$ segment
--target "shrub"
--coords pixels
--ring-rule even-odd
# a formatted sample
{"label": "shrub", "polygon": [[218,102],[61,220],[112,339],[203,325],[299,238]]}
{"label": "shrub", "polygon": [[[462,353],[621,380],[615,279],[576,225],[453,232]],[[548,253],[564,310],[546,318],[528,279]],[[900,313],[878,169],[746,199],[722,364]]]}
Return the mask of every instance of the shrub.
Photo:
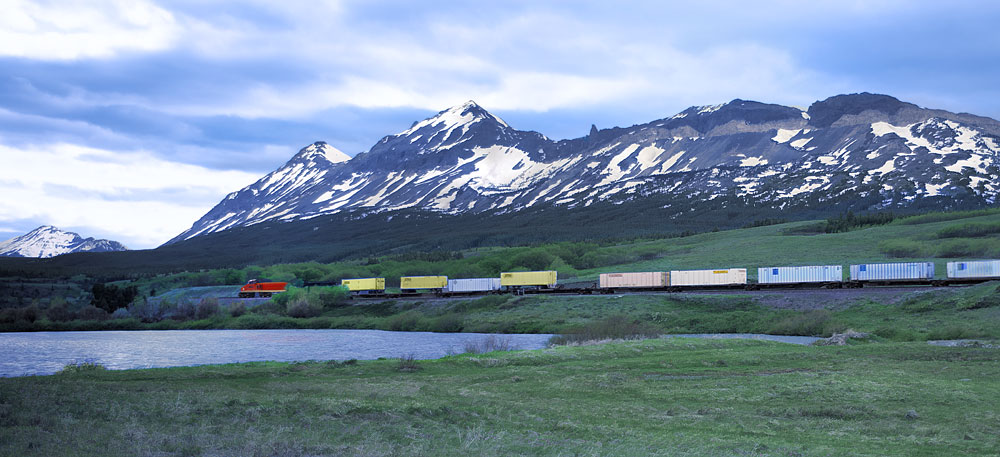
{"label": "shrub", "polygon": [[423,315],[416,311],[409,311],[393,316],[388,320],[387,325],[390,330],[397,331],[412,331],[417,329],[421,322]]}
{"label": "shrub", "polygon": [[464,326],[464,320],[458,315],[449,313],[439,317],[437,319],[433,320],[430,326],[430,330],[434,332],[454,333],[461,332]]}
{"label": "shrub", "polygon": [[966,237],[966,238],[987,236],[1000,233],[1000,223],[969,223],[965,224],[948,226],[940,230],[936,234],[936,238],[953,238]]}
{"label": "shrub", "polygon": [[130,315],[139,319],[144,322],[159,322],[164,316],[164,311],[160,300],[138,300],[128,307],[128,311]]}
{"label": "shrub", "polygon": [[890,257],[899,258],[912,258],[925,256],[926,249],[923,244],[914,241],[902,239],[889,240],[881,241],[878,246],[880,251]]}
{"label": "shrub", "polygon": [[206,319],[216,315],[219,313],[219,306],[217,298],[203,298],[197,305],[195,314],[198,319]]}
{"label": "shrub", "polygon": [[288,316],[296,318],[305,318],[318,316],[322,311],[319,307],[312,304],[305,297],[301,297],[289,303],[287,307],[287,312]]}
{"label": "shrub", "polygon": [[982,297],[978,300],[965,308],[966,309],[980,309],[985,308],[1000,307],[1000,294],[993,294]]}
{"label": "shrub", "polygon": [[792,315],[781,320],[773,324],[770,329],[769,333],[781,335],[793,335],[816,336],[824,335],[830,333],[829,328],[833,325],[831,321],[831,313],[827,310],[813,310]]}
{"label": "shrub", "polygon": [[350,296],[350,291],[345,287],[337,286],[335,287],[317,287],[310,291],[310,301],[322,307],[327,309],[340,306],[347,302]]}
{"label": "shrub", "polygon": [[72,363],[66,365],[56,374],[65,374],[82,373],[102,371],[107,370],[104,366],[91,360]]}
{"label": "shrub", "polygon": [[417,371],[421,368],[416,361],[414,353],[410,353],[399,358],[399,362],[397,368],[400,372],[412,372]]}
{"label": "shrub", "polygon": [[481,340],[469,340],[464,343],[463,349],[465,353],[473,353],[478,354],[497,351],[510,351],[515,349],[510,336],[489,335]]}
{"label": "shrub", "polygon": [[131,315],[128,310],[129,309],[124,308],[120,308],[111,314],[111,318],[114,319],[126,319],[131,317]]}
{"label": "shrub", "polygon": [[228,308],[229,314],[233,317],[239,317],[246,314],[247,310],[246,305],[242,302],[237,302],[229,305]]}
{"label": "shrub", "polygon": [[[179,320],[180,321],[193,319],[195,317],[197,310],[195,306],[191,302],[184,300],[178,304],[171,317],[175,320]],[[145,322],[146,320],[144,317],[143,319]]]}
{"label": "shrub", "polygon": [[105,310],[89,305],[82,308],[76,315],[77,319],[84,320],[91,320],[102,321],[107,320],[110,316]]}
{"label": "shrub", "polygon": [[64,322],[72,320],[76,318],[76,314],[69,310],[63,302],[62,304],[52,306],[47,309],[45,313],[49,320],[56,322]]}
{"label": "shrub", "polygon": [[457,312],[467,312],[473,310],[497,307],[507,302],[511,295],[504,294],[502,295],[490,295],[474,300],[465,300],[453,305],[452,309]]}
{"label": "shrub", "polygon": [[550,343],[556,345],[587,341],[614,339],[638,339],[658,337],[662,332],[661,328],[648,323],[635,320],[623,315],[614,315],[574,330],[566,334],[553,337]]}

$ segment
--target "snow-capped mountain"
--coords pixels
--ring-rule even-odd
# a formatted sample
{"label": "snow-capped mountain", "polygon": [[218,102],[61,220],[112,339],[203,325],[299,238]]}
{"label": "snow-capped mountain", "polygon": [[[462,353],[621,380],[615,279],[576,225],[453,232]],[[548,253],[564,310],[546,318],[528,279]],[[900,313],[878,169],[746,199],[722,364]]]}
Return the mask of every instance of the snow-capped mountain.
{"label": "snow-capped mountain", "polygon": [[1000,188],[1000,123],[992,119],[923,108],[883,95],[865,93],[836,96],[813,104],[808,110],[744,100],[709,106],[692,107],[667,118],[626,128],[592,129],[587,137],[555,142],[536,132],[518,131],[471,101],[418,122],[405,131],[384,138],[368,151],[351,159],[322,142],[301,150],[289,163],[254,184],[230,195],[171,243],[206,233],[268,221],[290,221],[347,211],[366,214],[409,208],[447,213],[503,213],[544,205],[582,209],[600,201],[618,204],[654,196],[667,201],[662,207],[676,209],[679,216],[700,203],[719,199],[785,209],[842,205],[858,210],[903,207],[937,198],[949,204],[994,205]]}
{"label": "snow-capped mountain", "polygon": [[73,232],[67,232],[51,226],[41,226],[28,233],[0,243],[0,256],[46,258],[68,253],[83,252],[99,252],[122,251],[129,249],[118,242],[104,239],[84,238]]}

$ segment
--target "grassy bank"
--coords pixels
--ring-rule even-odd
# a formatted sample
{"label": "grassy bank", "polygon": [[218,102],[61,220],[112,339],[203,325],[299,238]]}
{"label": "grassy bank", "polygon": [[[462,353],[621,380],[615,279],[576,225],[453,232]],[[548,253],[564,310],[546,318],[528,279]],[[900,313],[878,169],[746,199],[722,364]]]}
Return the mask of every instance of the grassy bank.
{"label": "grassy bank", "polygon": [[922,343],[867,343],[842,347],[809,347],[753,341],[653,340],[522,352],[451,356],[440,360],[403,363],[397,360],[358,362],[263,363],[114,372],[84,369],[47,377],[0,379],[0,455],[279,455],[751,455],[755,456],[898,455],[994,455],[1000,444],[996,411],[1000,410],[1000,349],[932,347]]}
{"label": "grassy bank", "polygon": [[54,322],[46,320],[0,324],[0,329],[10,331],[71,330],[260,329],[374,329],[402,331],[509,333],[574,333],[614,315],[643,324],[663,333],[764,333],[788,335],[825,336],[848,329],[873,333],[895,341],[972,338],[1000,339],[1000,284],[995,282],[970,287],[937,289],[919,288],[881,292],[877,290],[826,290],[803,293],[778,292],[748,295],[705,295],[685,294],[562,296],[490,296],[478,298],[381,301],[347,301],[324,309],[319,315],[300,318],[279,314],[283,310],[275,304],[261,305],[235,317],[222,309],[209,317],[184,321],[168,319],[157,322],[143,322],[135,318],[85,321]]}

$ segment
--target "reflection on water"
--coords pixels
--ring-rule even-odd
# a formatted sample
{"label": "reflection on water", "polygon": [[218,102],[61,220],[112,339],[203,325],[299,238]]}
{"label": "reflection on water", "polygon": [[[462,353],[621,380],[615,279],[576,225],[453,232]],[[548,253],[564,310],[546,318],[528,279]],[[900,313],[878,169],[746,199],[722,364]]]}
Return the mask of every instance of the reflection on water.
{"label": "reflection on water", "polygon": [[[419,359],[438,358],[449,354],[462,352],[467,342],[475,343],[487,338],[488,334],[411,332],[395,332],[372,330],[176,330],[172,331],[119,331],[0,333],[0,376],[14,376],[55,373],[67,364],[88,361],[96,362],[110,369],[120,369],[181,366],[258,361],[336,360],[389,358],[412,354]],[[542,349],[552,335],[540,334],[500,335],[509,339],[515,349]]]}

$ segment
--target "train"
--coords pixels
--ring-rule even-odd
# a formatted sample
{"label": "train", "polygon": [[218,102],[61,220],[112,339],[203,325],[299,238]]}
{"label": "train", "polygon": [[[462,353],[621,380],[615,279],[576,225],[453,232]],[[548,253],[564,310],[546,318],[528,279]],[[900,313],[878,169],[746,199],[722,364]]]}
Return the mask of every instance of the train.
{"label": "train", "polygon": [[726,268],[645,272],[622,272],[600,273],[598,283],[573,287],[558,284],[557,271],[502,272],[499,278],[474,278],[450,279],[446,276],[405,276],[400,278],[400,294],[386,294],[385,278],[359,278],[342,280],[341,285],[348,288],[353,296],[407,296],[429,294],[443,296],[506,293],[522,294],[529,293],[614,293],[618,291],[657,291],[676,292],[688,290],[789,288],[819,287],[826,288],[856,288],[870,286],[888,286],[911,285],[942,286],[1000,280],[1000,260],[968,260],[947,263],[947,279],[937,279],[933,262],[869,263],[848,265],[849,279],[844,280],[844,267],[840,265],[780,266],[757,268],[757,281],[748,281],[748,270],[744,268]]}
{"label": "train", "polygon": [[246,285],[242,286],[238,294],[238,298],[264,298],[273,296],[275,294],[286,292],[288,283],[286,282],[263,282],[255,279],[250,279]]}

